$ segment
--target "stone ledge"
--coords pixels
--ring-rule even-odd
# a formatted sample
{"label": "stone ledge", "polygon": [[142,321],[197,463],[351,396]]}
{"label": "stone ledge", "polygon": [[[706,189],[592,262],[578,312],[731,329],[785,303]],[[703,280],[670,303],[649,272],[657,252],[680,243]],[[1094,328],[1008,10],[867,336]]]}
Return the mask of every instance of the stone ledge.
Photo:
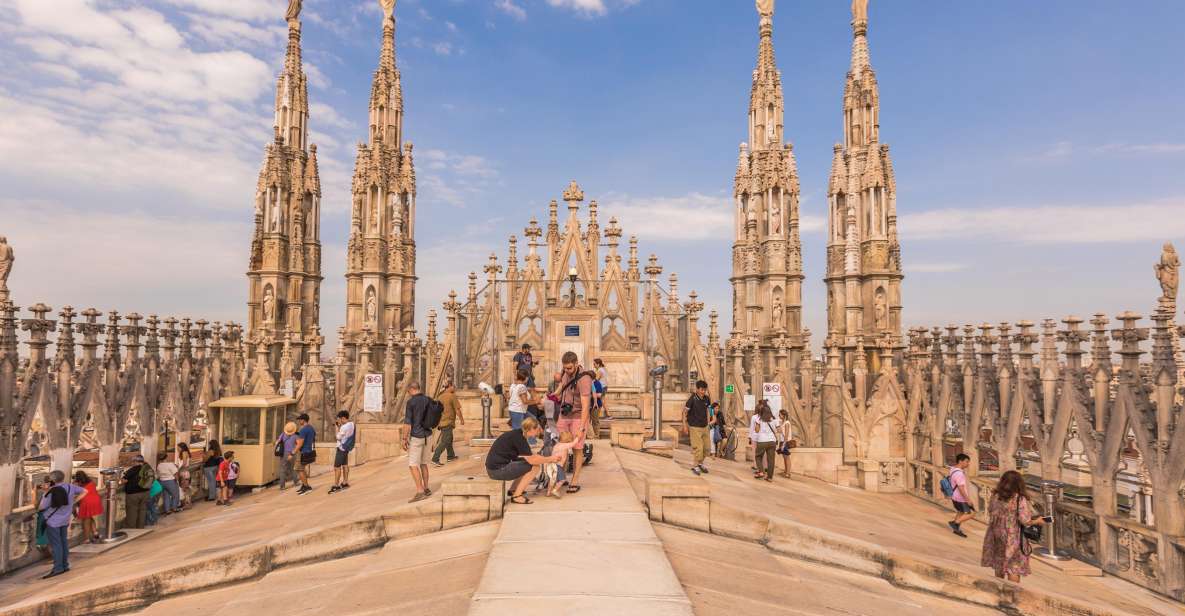
{"label": "stone ledge", "polygon": [[[929,562],[911,554],[887,550],[881,546],[778,517],[734,508],[711,500],[709,484],[701,480],[664,478],[647,480],[647,499],[651,520],[681,527],[762,544],[778,554],[879,577],[899,587],[927,592],[1012,613],[1038,616],[1072,614],[1083,616],[1104,616],[1112,613],[1107,608],[1084,604],[1067,597],[1016,585],[997,579],[967,573],[951,565]],[[700,506],[704,502],[709,503],[706,511]]]}
{"label": "stone ledge", "polygon": [[710,533],[710,485],[701,479],[689,478],[652,478],[647,480],[646,491],[650,519]]}
{"label": "stone ledge", "polygon": [[488,498],[469,501],[464,494],[450,494],[442,488],[443,495],[463,499],[450,504],[447,512],[444,499],[431,499],[400,507],[388,513],[275,538],[266,543],[241,548],[169,568],[126,579],[101,588],[86,588],[48,600],[31,600],[0,611],[0,616],[64,616],[114,614],[140,609],[171,596],[246,582],[283,567],[314,561],[332,560],[381,546],[387,542],[442,531],[447,518],[454,527],[480,523],[502,517],[499,503],[496,516]]}

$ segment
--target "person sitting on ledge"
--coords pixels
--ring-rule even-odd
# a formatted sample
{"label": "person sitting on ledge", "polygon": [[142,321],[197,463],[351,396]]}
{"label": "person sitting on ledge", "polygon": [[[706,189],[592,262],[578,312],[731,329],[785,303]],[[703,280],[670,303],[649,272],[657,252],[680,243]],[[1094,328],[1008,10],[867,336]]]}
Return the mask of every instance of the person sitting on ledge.
{"label": "person sitting on ledge", "polygon": [[543,431],[534,417],[526,417],[522,422],[521,428],[502,433],[492,444],[486,458],[486,467],[488,476],[495,480],[512,482],[509,493],[512,497],[511,502],[518,504],[532,504],[531,500],[523,493],[525,489],[537,475],[543,463],[560,463],[560,455],[545,456],[533,454],[527,439],[540,437]]}

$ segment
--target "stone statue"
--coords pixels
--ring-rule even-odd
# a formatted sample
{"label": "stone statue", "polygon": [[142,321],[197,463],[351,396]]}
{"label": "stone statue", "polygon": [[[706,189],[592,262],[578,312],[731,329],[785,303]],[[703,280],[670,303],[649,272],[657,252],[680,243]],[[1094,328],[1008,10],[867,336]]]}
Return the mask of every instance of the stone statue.
{"label": "stone statue", "polygon": [[272,321],[275,316],[275,297],[272,289],[269,285],[265,290],[262,301],[263,317],[265,321]]}
{"label": "stone statue", "polygon": [[302,5],[302,0],[289,0],[286,16],[286,20],[291,21],[297,20],[301,11]]}
{"label": "stone statue", "polygon": [[780,235],[782,232],[780,199],[778,199],[773,200],[770,216],[771,218],[771,235]]}
{"label": "stone statue", "polygon": [[277,194],[272,200],[271,215],[271,224],[270,228],[272,232],[278,232],[280,220],[280,206],[278,196]]}
{"label": "stone statue", "polygon": [[888,328],[887,317],[887,308],[885,295],[883,289],[877,289],[874,298],[874,309],[875,327],[879,330],[883,330]]}
{"label": "stone statue", "polygon": [[853,0],[851,9],[854,21],[867,21],[868,17],[868,0]]}
{"label": "stone statue", "polygon": [[8,244],[5,236],[0,236],[0,292],[4,292],[0,297],[7,297],[7,281],[11,271],[15,259],[12,247]]}
{"label": "stone statue", "polygon": [[758,13],[764,17],[769,17],[773,15],[774,11],[774,0],[756,0],[756,8]]}
{"label": "stone statue", "polygon": [[[1160,262],[1153,267],[1162,290],[1162,302],[1175,304],[1178,292],[1180,261],[1172,243],[1165,243],[1163,247]],[[2,261],[0,261],[0,268],[3,268]],[[0,238],[1,246],[4,238]],[[4,258],[0,252],[0,259]]]}
{"label": "stone statue", "polygon": [[376,321],[377,313],[377,303],[373,286],[368,291],[365,306],[365,320],[369,323],[373,323]]}
{"label": "stone statue", "polygon": [[377,199],[372,201],[371,214],[370,213],[372,231],[377,231],[379,228],[379,204]]}
{"label": "stone statue", "polygon": [[775,292],[772,302],[772,325],[775,330],[780,330],[784,329],[783,323],[784,321],[784,313],[783,302],[780,291]]}
{"label": "stone statue", "polygon": [[397,0],[379,0],[380,6],[386,18],[393,19],[393,14]]}

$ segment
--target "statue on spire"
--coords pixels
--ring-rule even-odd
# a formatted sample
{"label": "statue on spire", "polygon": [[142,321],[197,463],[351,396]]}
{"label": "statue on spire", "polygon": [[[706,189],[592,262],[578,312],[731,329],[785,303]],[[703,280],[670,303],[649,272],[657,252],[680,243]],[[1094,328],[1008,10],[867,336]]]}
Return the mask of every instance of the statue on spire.
{"label": "statue on spire", "polygon": [[383,12],[386,19],[393,19],[393,14],[397,0],[378,0]]}
{"label": "statue on spire", "polygon": [[759,14],[763,17],[773,17],[775,0],[756,0],[756,7]]}
{"label": "statue on spire", "polygon": [[298,19],[302,6],[302,0],[289,0],[286,16],[286,20],[290,22]]}
{"label": "statue on spire", "polygon": [[853,0],[851,9],[852,11],[853,21],[867,21],[868,17],[868,0]]}

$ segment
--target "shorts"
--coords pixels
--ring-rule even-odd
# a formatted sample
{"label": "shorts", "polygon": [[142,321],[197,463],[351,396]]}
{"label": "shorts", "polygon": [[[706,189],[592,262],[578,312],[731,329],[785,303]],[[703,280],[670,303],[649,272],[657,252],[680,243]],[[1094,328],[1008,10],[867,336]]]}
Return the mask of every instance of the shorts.
{"label": "shorts", "polygon": [[573,451],[582,448],[585,440],[585,435],[581,431],[583,424],[581,417],[579,415],[572,417],[564,417],[562,416],[558,419],[556,429],[558,433],[569,432],[575,437]]}
{"label": "shorts", "polygon": [[306,452],[297,452],[294,458],[294,470],[299,471],[305,470],[306,467],[312,464],[316,461],[316,450]]}
{"label": "shorts", "polygon": [[348,466],[348,460],[349,452],[343,450],[339,448],[335,449],[335,453],[334,468]]}
{"label": "shorts", "polygon": [[963,502],[957,501],[952,501],[956,512],[961,513],[973,513],[974,509],[970,503]]}
{"label": "shorts", "polygon": [[409,467],[415,467],[427,465],[431,458],[432,451],[428,444],[428,437],[410,437],[408,449],[408,463]]}
{"label": "shorts", "polygon": [[526,475],[531,471],[532,465],[523,460],[516,460],[497,469],[493,469],[487,468],[487,474],[491,479],[503,481],[514,481]]}

